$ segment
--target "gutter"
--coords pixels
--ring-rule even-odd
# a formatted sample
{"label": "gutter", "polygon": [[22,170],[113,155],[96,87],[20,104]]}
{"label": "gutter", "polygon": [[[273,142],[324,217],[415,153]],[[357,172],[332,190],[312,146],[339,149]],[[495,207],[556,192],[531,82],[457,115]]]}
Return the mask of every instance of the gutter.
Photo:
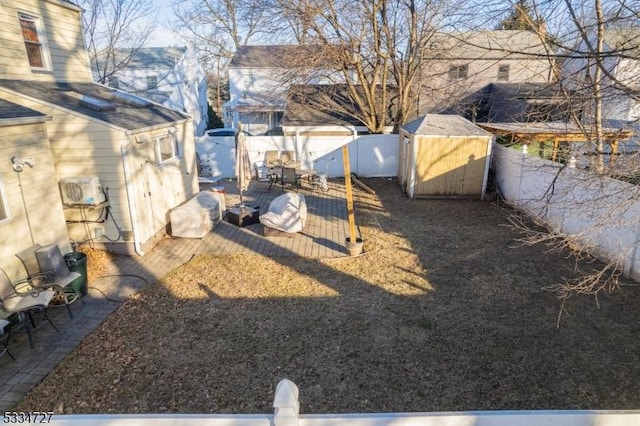
{"label": "gutter", "polygon": [[120,148],[125,181],[125,185],[129,207],[130,219],[131,219],[135,253],[143,257],[145,253],[141,248],[140,239],[138,228],[138,221],[135,198],[135,193],[130,181],[131,171],[129,170],[128,159],[128,148],[135,142],[130,131],[124,132],[127,136],[128,142],[123,143]]}

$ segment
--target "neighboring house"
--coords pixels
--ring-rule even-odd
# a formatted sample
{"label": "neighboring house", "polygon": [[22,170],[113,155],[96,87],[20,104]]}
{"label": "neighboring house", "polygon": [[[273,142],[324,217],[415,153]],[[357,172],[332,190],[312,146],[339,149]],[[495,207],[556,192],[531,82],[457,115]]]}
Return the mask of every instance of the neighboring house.
{"label": "neighboring house", "polygon": [[263,134],[269,130],[279,126],[283,116],[288,89],[293,84],[327,84],[343,82],[341,76],[324,65],[321,51],[313,46],[304,45],[269,45],[265,46],[242,46],[237,49],[228,67],[230,100],[223,105],[225,125],[236,128],[241,121],[244,129],[252,134]]}
{"label": "neighboring house", "polygon": [[561,88],[557,81],[547,83],[491,83],[464,99],[444,113],[459,114],[474,122],[486,123],[505,122],[534,122],[569,121],[580,116],[582,112],[581,104],[578,97],[569,98],[567,92]]}
{"label": "neighboring house", "polygon": [[532,32],[516,30],[497,30],[493,31],[475,31],[456,35],[447,33],[435,35],[426,52],[421,76],[420,113],[451,111],[463,100],[491,83],[541,83],[553,81],[555,77],[553,61],[549,59],[546,47],[538,35]]}
{"label": "neighboring house", "polygon": [[[156,47],[152,48],[124,49],[116,49],[113,56],[108,62],[115,64],[125,63],[125,67],[118,67],[114,74],[109,76],[105,83],[112,87],[150,100],[164,106],[184,112],[192,116],[194,123],[194,130],[196,135],[202,135],[207,128],[208,116],[207,89],[205,73],[199,63],[194,49],[183,47]],[[92,64],[92,70],[94,74],[94,80],[98,80],[96,68],[109,70],[109,65],[104,63],[107,59],[103,56],[96,63]]]}
{"label": "neighboring house", "polygon": [[[0,34],[0,100],[36,112],[36,117],[48,117],[39,133],[28,132],[25,138],[40,138],[39,146],[50,153],[34,154],[34,167],[43,183],[25,199],[28,207],[41,201],[46,207],[52,224],[45,219],[24,221],[16,204],[15,176],[7,174],[6,165],[11,160],[6,157],[0,168],[4,181],[12,185],[9,189],[11,216],[0,222],[0,231],[4,236],[9,232],[24,235],[33,234],[33,241],[43,244],[57,243],[68,247],[67,235],[58,230],[54,234],[41,234],[36,227],[44,226],[59,227],[59,218],[63,213],[67,222],[68,237],[78,242],[91,241],[95,247],[105,246],[116,251],[142,254],[166,233],[168,211],[192,196],[198,189],[192,119],[187,115],[92,82],[81,29],[81,9],[69,2],[58,0],[11,0],[0,5],[0,20],[3,30]],[[100,180],[101,188],[79,186],[83,195],[85,190],[99,198],[107,195],[108,203],[101,203],[57,190],[58,182],[68,179],[78,182],[87,181],[84,176],[95,176]],[[31,147],[16,138],[12,149],[18,157],[30,156]],[[31,239],[22,238],[6,251],[19,251],[31,245]],[[63,211],[59,198],[60,194],[67,203]],[[54,168],[47,171],[40,172],[41,165]],[[48,154],[53,160],[52,167],[45,159]],[[28,177],[26,168],[22,176]]]}
{"label": "neighboring house", "polygon": [[37,111],[0,99],[0,132],[2,136],[0,147],[0,202],[0,232],[2,236],[0,247],[0,267],[5,270],[13,281],[25,277],[25,271],[15,254],[36,242],[47,244],[59,244],[64,251],[69,251],[69,239],[51,151],[46,126],[51,117]]}
{"label": "neighboring house", "polygon": [[[640,30],[635,29],[631,30],[618,29],[605,31],[604,39],[603,60],[604,67],[611,76],[621,83],[624,87],[612,83],[611,79],[605,76],[601,85],[604,89],[603,104],[603,118],[612,121],[630,122],[640,120]],[[584,91],[586,96],[592,90],[591,77],[594,71],[594,59],[589,57],[587,43],[582,42],[573,56],[564,60],[562,70],[562,76],[564,84],[578,91]],[[590,37],[592,44],[596,42],[595,34]]]}
{"label": "neighboring house", "polygon": [[[282,121],[282,129],[285,136],[295,135],[336,136],[364,134],[369,134],[368,128],[358,119],[362,114],[347,95],[348,91],[345,84],[321,85],[291,85],[287,98],[286,107]],[[395,103],[395,98],[389,88],[389,99],[386,133],[390,133],[393,129],[393,117],[392,113]],[[361,90],[361,86],[356,87]]]}

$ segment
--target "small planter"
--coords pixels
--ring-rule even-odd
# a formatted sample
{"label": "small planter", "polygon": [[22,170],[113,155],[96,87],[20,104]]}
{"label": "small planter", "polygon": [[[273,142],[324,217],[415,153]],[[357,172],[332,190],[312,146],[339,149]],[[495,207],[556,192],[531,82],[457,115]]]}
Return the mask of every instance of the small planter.
{"label": "small planter", "polygon": [[363,251],[363,240],[360,238],[356,238],[356,242],[351,242],[349,237],[346,238],[346,243],[345,245],[350,256],[356,256],[360,255]]}

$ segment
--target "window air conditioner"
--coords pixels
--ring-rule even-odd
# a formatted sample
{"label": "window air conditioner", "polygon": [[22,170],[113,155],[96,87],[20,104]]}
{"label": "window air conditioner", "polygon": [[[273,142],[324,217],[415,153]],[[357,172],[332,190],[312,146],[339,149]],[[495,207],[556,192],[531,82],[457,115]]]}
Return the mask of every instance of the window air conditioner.
{"label": "window air conditioner", "polygon": [[95,176],[80,176],[76,177],[65,178],[60,181],[60,188],[63,204],[68,205],[88,205],[86,206],[96,205],[106,201],[105,195],[101,188],[99,178]]}

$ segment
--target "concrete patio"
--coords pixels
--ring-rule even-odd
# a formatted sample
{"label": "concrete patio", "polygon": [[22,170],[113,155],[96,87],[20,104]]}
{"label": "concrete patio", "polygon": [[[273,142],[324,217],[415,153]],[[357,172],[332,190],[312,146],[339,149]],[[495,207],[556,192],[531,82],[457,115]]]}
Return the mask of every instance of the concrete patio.
{"label": "concrete patio", "polygon": [[[9,410],[48,374],[90,333],[95,329],[121,304],[147,284],[157,280],[197,255],[261,254],[267,256],[299,256],[311,258],[331,258],[348,256],[344,245],[348,227],[343,182],[330,181],[328,192],[312,191],[305,181],[300,192],[305,195],[308,209],[308,216],[304,231],[292,237],[263,237],[261,224],[254,224],[241,228],[224,221],[203,239],[180,239],[167,237],[142,257],[117,256],[101,277],[89,283],[89,292],[82,302],[71,305],[74,317],[70,319],[65,308],[49,309],[49,315],[60,331],[56,332],[50,325],[46,324],[34,332],[34,349],[30,348],[26,334],[20,331],[11,336],[9,350],[16,358],[15,362],[6,354],[0,358],[0,409]],[[260,208],[261,214],[267,211],[270,201],[282,193],[281,187],[275,186],[268,192],[269,183],[252,181],[249,188],[243,195],[243,202]],[[201,183],[201,190],[207,190],[215,186],[224,186],[227,208],[240,202],[239,193],[234,180],[223,180],[216,182]],[[41,411],[54,410],[58,407],[41,407]]]}

